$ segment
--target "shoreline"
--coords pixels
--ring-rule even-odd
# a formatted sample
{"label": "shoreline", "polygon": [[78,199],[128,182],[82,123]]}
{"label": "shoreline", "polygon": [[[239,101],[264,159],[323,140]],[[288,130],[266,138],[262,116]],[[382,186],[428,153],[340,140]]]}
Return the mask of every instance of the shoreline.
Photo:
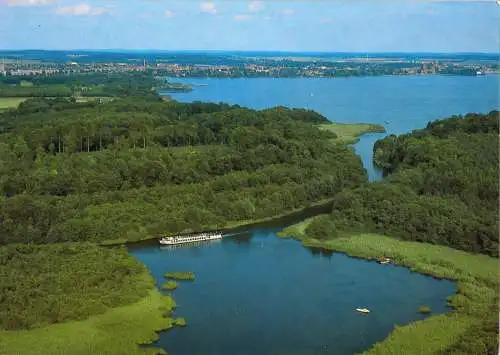
{"label": "shoreline", "polygon": [[[230,221],[221,227],[212,225],[204,227],[201,231],[189,230],[185,230],[177,233],[174,235],[182,235],[190,233],[200,233],[218,231],[224,233],[240,231],[241,228],[252,228],[262,224],[274,222],[284,219],[293,218],[295,215],[306,214],[309,209],[322,208],[327,208],[334,196],[314,202],[306,206],[296,208],[274,216],[252,220]],[[325,129],[338,132],[339,136],[331,141],[338,144],[343,144],[347,146],[357,143],[361,139],[363,135],[373,133],[386,133],[385,127],[379,124],[367,123],[341,123],[330,121],[332,122],[320,125],[334,129]],[[98,244],[104,246],[126,245],[127,247],[142,244],[146,244],[157,240],[157,237],[145,236],[143,238],[131,241],[123,239],[104,241]],[[342,131],[342,128],[347,128],[349,132]],[[361,156],[356,154],[359,158],[361,161]],[[298,222],[295,219],[292,224]],[[354,142],[351,138],[355,138]],[[315,215],[321,214],[317,212]],[[284,227],[282,224],[280,228]]]}
{"label": "shoreline", "polygon": [[[358,76],[354,75],[342,76],[233,76],[235,77],[227,76],[174,76],[166,75],[167,78],[176,80],[189,79],[199,79],[203,80],[210,79],[226,79],[230,80],[239,79],[334,79],[367,78],[390,77],[431,77],[435,76],[454,77],[480,77],[500,75],[500,72],[497,73],[493,72],[491,73],[484,73],[480,75],[469,75],[438,73],[433,73],[419,74],[415,73],[409,74],[391,74],[369,75],[362,75]],[[202,84],[196,86],[207,86]]]}
{"label": "shoreline", "polygon": [[[433,315],[423,320],[414,321],[402,326],[398,326],[383,340],[374,344],[361,354],[416,354],[432,354],[446,349],[454,345],[462,335],[480,324],[481,320],[491,312],[491,308],[496,308],[498,297],[497,292],[499,285],[497,278],[498,260],[481,254],[472,254],[443,246],[400,240],[377,234],[362,233],[326,240],[319,240],[309,237],[305,233],[306,226],[316,217],[312,217],[295,225],[289,226],[277,234],[281,238],[292,238],[301,242],[304,247],[312,247],[345,255],[349,257],[371,261],[376,261],[382,256],[391,258],[391,264],[408,268],[411,272],[415,272],[440,280],[450,280],[458,286],[456,292],[448,297],[448,306],[453,307],[450,313]],[[423,344],[428,346],[427,337],[437,335],[438,341],[431,346],[422,348]]]}
{"label": "shoreline", "polygon": [[[184,231],[175,235],[181,235],[191,233],[202,233],[214,231],[219,231],[223,233],[231,233],[242,231],[239,229],[245,229],[254,228],[260,225],[270,223],[275,223],[288,218],[293,219],[296,215],[307,214],[308,210],[313,209],[321,209],[326,208],[331,204],[333,197],[332,198],[320,200],[307,206],[298,208],[273,217],[267,217],[259,219],[229,222],[223,227],[218,229],[213,226],[208,226],[200,231]],[[159,238],[147,236],[142,239],[134,241],[116,240],[108,241],[98,244],[102,246],[117,246],[124,245],[127,247],[132,247],[141,245],[148,245],[154,241],[156,245]]]}

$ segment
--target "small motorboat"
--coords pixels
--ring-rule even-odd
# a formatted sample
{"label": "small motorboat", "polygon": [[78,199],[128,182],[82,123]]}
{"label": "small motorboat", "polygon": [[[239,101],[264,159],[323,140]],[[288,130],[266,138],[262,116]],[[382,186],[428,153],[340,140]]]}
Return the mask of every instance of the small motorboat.
{"label": "small motorboat", "polygon": [[361,313],[370,313],[370,310],[369,310],[365,308],[356,308],[356,312],[357,311]]}
{"label": "small motorboat", "polygon": [[380,262],[378,263],[383,264],[388,264],[392,261],[388,258],[384,258],[378,261]]}

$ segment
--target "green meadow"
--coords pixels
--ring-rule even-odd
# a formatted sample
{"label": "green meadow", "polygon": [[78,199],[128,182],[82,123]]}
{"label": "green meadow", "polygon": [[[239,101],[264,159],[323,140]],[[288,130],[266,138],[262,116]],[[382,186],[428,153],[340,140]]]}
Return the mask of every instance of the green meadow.
{"label": "green meadow", "polygon": [[0,97],[0,111],[6,110],[12,108],[17,108],[21,102],[22,102],[28,99],[29,98],[19,97]]}
{"label": "green meadow", "polygon": [[386,131],[382,125],[361,123],[348,124],[333,122],[327,124],[321,124],[317,126],[321,129],[332,132],[336,134],[337,138],[331,141],[339,142],[339,141],[345,144],[351,144],[356,143],[361,135],[368,133],[385,133]]}

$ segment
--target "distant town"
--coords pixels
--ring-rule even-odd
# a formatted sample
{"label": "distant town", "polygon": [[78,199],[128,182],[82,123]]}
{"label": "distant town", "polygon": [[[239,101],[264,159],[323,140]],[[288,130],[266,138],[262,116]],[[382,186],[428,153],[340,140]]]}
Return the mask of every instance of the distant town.
{"label": "distant town", "polygon": [[328,77],[368,76],[383,75],[424,75],[441,74],[474,76],[499,72],[498,58],[492,55],[444,56],[427,56],[403,55],[399,56],[369,55],[306,55],[289,54],[269,55],[202,53],[197,54],[189,53],[116,53],[98,52],[80,53],[58,52],[30,51],[21,51],[17,52],[0,52],[0,76],[44,76],[91,73],[111,73],[153,71],[155,75],[175,77]]}

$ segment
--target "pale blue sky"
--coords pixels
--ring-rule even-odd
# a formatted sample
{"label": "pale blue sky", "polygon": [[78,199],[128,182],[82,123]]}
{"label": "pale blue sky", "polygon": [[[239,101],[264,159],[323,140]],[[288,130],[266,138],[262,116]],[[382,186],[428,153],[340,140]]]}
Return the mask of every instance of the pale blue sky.
{"label": "pale blue sky", "polygon": [[0,0],[0,49],[156,49],[177,50],[181,49],[258,50],[353,52],[499,52],[500,8],[494,0],[472,1],[463,0],[417,1],[406,0],[390,1],[373,0],[369,1],[325,1],[311,0],[307,1],[265,0],[260,1],[232,0],[212,1],[178,0]]}

